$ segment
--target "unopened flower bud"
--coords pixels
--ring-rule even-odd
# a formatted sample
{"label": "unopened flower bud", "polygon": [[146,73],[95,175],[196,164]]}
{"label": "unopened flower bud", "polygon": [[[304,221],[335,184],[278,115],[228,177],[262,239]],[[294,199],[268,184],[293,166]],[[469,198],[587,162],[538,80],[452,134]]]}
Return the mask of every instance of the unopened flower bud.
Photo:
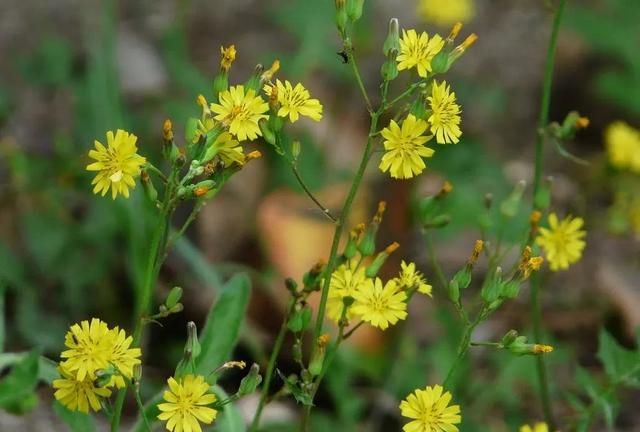
{"label": "unopened flower bud", "polygon": [[155,204],[157,200],[158,194],[148,173],[146,170],[142,170],[141,175],[141,182],[143,186],[144,191],[147,198],[150,202]]}
{"label": "unopened flower bud", "polygon": [[[389,22],[388,32],[387,36],[383,45],[383,54],[388,58],[390,58],[394,61],[396,61],[397,54],[400,50],[399,23],[397,18],[392,18]],[[395,50],[395,54],[392,53],[392,50]]]}
{"label": "unopened flower bud", "polygon": [[318,376],[322,371],[323,366],[326,352],[326,348],[328,344],[330,339],[329,335],[325,333],[325,334],[320,335],[316,341],[316,349],[310,362],[308,370],[312,376]]}
{"label": "unopened flower bud", "polygon": [[177,304],[180,300],[182,296],[183,292],[182,288],[178,286],[176,286],[171,289],[164,303],[166,307],[170,309]]}
{"label": "unopened flower bud", "polygon": [[371,278],[375,277],[378,273],[380,269],[391,253],[398,249],[400,245],[396,242],[391,243],[385,250],[379,253],[371,264],[366,267],[365,273],[366,277]]}
{"label": "unopened flower bud", "polygon": [[250,369],[248,374],[242,379],[240,385],[238,389],[238,395],[243,396],[253,393],[255,391],[262,381],[262,377],[259,372],[260,371],[259,364],[253,363]]}
{"label": "unopened flower bud", "polygon": [[364,3],[364,0],[346,0],[346,5],[347,15],[350,21],[354,23],[359,20],[362,15]]}

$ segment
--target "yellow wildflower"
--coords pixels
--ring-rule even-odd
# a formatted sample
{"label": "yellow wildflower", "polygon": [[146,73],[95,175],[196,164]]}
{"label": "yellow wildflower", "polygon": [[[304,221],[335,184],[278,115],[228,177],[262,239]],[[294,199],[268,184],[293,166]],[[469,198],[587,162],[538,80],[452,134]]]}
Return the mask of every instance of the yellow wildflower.
{"label": "yellow wildflower", "polygon": [[65,336],[65,346],[69,349],[62,352],[61,356],[64,360],[62,364],[66,372],[75,374],[77,381],[84,381],[87,376],[91,379],[95,379],[95,371],[102,369],[106,369],[108,366],[109,349],[111,348],[110,339],[110,331],[106,323],[98,319],[94,318],[90,322],[85,320],[78,324],[72,325]]}
{"label": "yellow wildflower", "polygon": [[549,228],[540,228],[540,233],[535,242],[543,248],[550,266],[551,270],[556,271],[562,269],[566,269],[581,258],[582,252],[586,244],[584,240],[586,232],[581,229],[584,223],[583,219],[578,217],[574,218],[569,216],[559,222],[556,213],[551,213],[548,218]]}
{"label": "yellow wildflower", "polygon": [[406,119],[402,121],[401,127],[392,119],[389,126],[383,129],[381,133],[384,139],[384,143],[385,153],[382,158],[379,167],[383,173],[389,171],[392,178],[403,179],[411,178],[415,175],[419,174],[427,167],[421,157],[430,157],[435,153],[433,149],[429,148],[424,145],[430,138],[423,135],[427,128],[427,123],[423,120],[409,114]]}
{"label": "yellow wildflower", "polygon": [[447,392],[443,392],[443,387],[439,385],[432,386],[428,386],[423,390],[417,389],[401,402],[400,407],[402,416],[414,419],[403,427],[403,431],[408,432],[458,432],[458,428],[454,425],[461,423],[460,409],[459,405],[454,405],[448,406],[452,398],[451,393]]}
{"label": "yellow wildflower", "polygon": [[79,411],[84,413],[88,413],[90,408],[94,411],[98,412],[101,408],[100,399],[109,397],[112,391],[107,388],[96,387],[94,380],[87,375],[83,380],[77,380],[74,374],[69,373],[63,366],[57,367],[62,378],[56,379],[51,383],[55,390],[54,396],[62,405],[73,411]]}
{"label": "yellow wildflower", "polygon": [[211,145],[210,150],[214,154],[210,155],[208,150],[205,156],[205,160],[211,160],[216,154],[226,166],[228,166],[234,163],[241,165],[245,163],[245,156],[239,142],[232,137],[230,133],[224,132],[219,135]]}
{"label": "yellow wildflower", "polygon": [[528,425],[524,425],[520,427],[519,432],[549,432],[549,430],[547,424],[543,422],[538,422],[532,427]]}
{"label": "yellow wildflower", "polygon": [[398,63],[398,70],[402,70],[416,68],[419,76],[425,78],[428,73],[432,71],[431,62],[434,56],[440,52],[444,45],[444,41],[441,36],[437,34],[430,38],[426,32],[422,32],[419,36],[414,28],[407,31],[403,30],[403,34],[400,40],[400,52],[396,59]]}
{"label": "yellow wildflower", "polygon": [[394,280],[388,281],[384,286],[380,278],[376,278],[374,282],[369,279],[367,284],[360,287],[353,295],[355,301],[352,308],[354,314],[359,315],[362,320],[370,324],[383,330],[387,329],[390,325],[394,325],[400,320],[404,320],[407,315],[407,302],[406,304],[407,294],[403,291],[399,290]]}
{"label": "yellow wildflower", "polygon": [[[331,279],[327,304],[327,316],[336,323],[340,321],[344,307],[344,297],[354,297],[356,291],[366,284],[370,280],[365,277],[364,268],[354,269],[350,268],[347,264],[343,264],[336,269],[333,273]],[[353,318],[353,309],[351,306],[347,311],[346,315],[347,319]]]}
{"label": "yellow wildflower", "polygon": [[230,133],[236,136],[239,141],[243,141],[247,139],[253,140],[262,134],[258,124],[260,120],[269,116],[263,114],[269,110],[268,104],[252,89],[246,90],[243,85],[233,86],[219,94],[219,104],[210,104],[210,110],[217,114],[214,118],[222,123],[224,127],[228,128]]}
{"label": "yellow wildflower", "polygon": [[234,45],[230,45],[228,48],[220,47],[221,56],[220,65],[221,71],[228,72],[236,57],[236,50]]}
{"label": "yellow wildflower", "polygon": [[103,197],[111,187],[113,200],[121,193],[127,199],[129,195],[129,189],[135,187],[135,177],[140,176],[141,168],[146,162],[145,158],[137,154],[136,136],[118,128],[114,136],[113,130],[106,133],[107,141],[107,148],[95,139],[94,144],[96,148],[89,151],[89,158],[96,160],[85,168],[90,171],[98,171],[92,182],[94,186],[93,192],[96,194],[101,193]]}
{"label": "yellow wildflower", "polygon": [[423,274],[416,270],[416,265],[412,262],[408,264],[402,259],[401,266],[401,271],[398,277],[394,279],[398,287],[405,290],[417,289],[421,293],[432,297],[432,286],[427,283]]}
{"label": "yellow wildflower", "polygon": [[617,121],[608,126],[605,132],[605,142],[609,160],[614,167],[622,169],[627,169],[640,174],[640,131],[621,121]]}
{"label": "yellow wildflower", "polygon": [[202,430],[200,423],[211,424],[215,419],[217,415],[217,410],[206,406],[215,402],[217,398],[215,395],[209,392],[209,384],[205,381],[204,377],[199,375],[195,376],[190,374],[179,380],[172,377],[167,380],[169,390],[164,392],[163,398],[166,402],[158,405],[158,409],[162,412],[158,415],[158,419],[166,422],[165,428],[170,431],[181,432],[201,432]]}
{"label": "yellow wildflower", "polygon": [[133,375],[133,368],[140,363],[141,352],[139,348],[130,348],[133,339],[127,336],[125,332],[117,327],[109,329],[106,323],[94,317],[90,322],[85,320],[78,324],[72,325],[65,336],[65,344],[68,349],[61,353],[62,360],[61,365],[68,374],[74,374],[77,381],[82,382],[88,379],[92,380],[96,378],[96,372],[112,366],[117,370],[118,374],[113,376],[108,386],[115,385],[120,388],[126,386],[123,377],[130,379]]}
{"label": "yellow wildflower", "polygon": [[460,128],[461,117],[460,116],[461,111],[460,107],[456,102],[456,97],[455,92],[450,92],[450,86],[444,81],[439,84],[434,80],[432,87],[432,95],[426,99],[430,102],[431,114],[427,121],[431,124],[431,132],[435,135],[437,143],[441,144],[458,143],[462,132]]}
{"label": "yellow wildflower", "polygon": [[458,22],[467,22],[475,15],[475,5],[474,0],[419,0],[418,7],[418,13],[425,21],[439,25],[444,27],[452,25]]}
{"label": "yellow wildflower", "polygon": [[283,82],[277,79],[275,84],[266,84],[263,89],[267,95],[271,97],[274,85],[276,88],[277,101],[280,105],[277,115],[281,117],[288,117],[292,123],[297,121],[300,115],[306,116],[318,122],[322,117],[323,108],[318,99],[311,99],[309,93],[302,84],[299,83],[294,86],[287,80]]}
{"label": "yellow wildflower", "polygon": [[114,366],[119,374],[113,376],[109,385],[114,385],[119,388],[125,388],[125,383],[124,378],[130,379],[133,377],[134,367],[141,364],[140,358],[141,354],[140,348],[130,348],[133,341],[132,336],[127,336],[124,330],[115,327],[111,330],[108,338],[109,352],[107,358],[108,363]]}

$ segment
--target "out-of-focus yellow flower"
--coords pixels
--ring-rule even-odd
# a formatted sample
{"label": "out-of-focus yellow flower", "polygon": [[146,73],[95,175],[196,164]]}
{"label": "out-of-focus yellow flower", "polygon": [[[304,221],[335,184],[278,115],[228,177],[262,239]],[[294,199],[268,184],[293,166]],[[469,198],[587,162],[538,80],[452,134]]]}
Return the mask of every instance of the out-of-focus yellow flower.
{"label": "out-of-focus yellow flower", "polygon": [[432,386],[428,386],[423,390],[417,389],[401,402],[400,407],[402,416],[414,419],[403,427],[403,431],[408,432],[458,432],[457,424],[461,423],[460,405],[449,405],[453,396],[448,392],[443,392],[443,387],[439,385]]}
{"label": "out-of-focus yellow flower", "polygon": [[[329,290],[327,305],[327,317],[337,323],[340,321],[344,307],[344,301],[345,297],[354,297],[355,293],[369,281],[371,280],[365,277],[364,268],[356,269],[344,264],[336,269],[332,275]],[[346,318],[350,319],[354,316],[353,307],[349,307],[346,314]]]}
{"label": "out-of-focus yellow flower", "polygon": [[321,120],[323,108],[318,99],[312,99],[308,91],[302,84],[298,83],[294,86],[287,80],[283,82],[278,79],[275,84],[266,84],[263,89],[267,95],[271,97],[274,86],[277,87],[276,91],[277,101],[280,105],[277,115],[281,117],[289,117],[289,120],[293,123],[297,121],[300,115],[306,116],[316,121]]}
{"label": "out-of-focus yellow flower", "polygon": [[406,290],[417,289],[418,292],[425,294],[431,297],[432,295],[432,286],[428,284],[424,276],[421,272],[417,271],[415,263],[411,262],[407,264],[403,259],[402,261],[400,274],[394,279],[398,287],[398,288]]}
{"label": "out-of-focus yellow flower", "polygon": [[207,406],[215,402],[217,398],[215,395],[209,392],[209,385],[201,375],[194,376],[189,374],[178,381],[172,377],[167,380],[169,390],[165,391],[163,397],[166,402],[158,405],[158,409],[162,412],[158,415],[158,419],[166,422],[165,428],[170,431],[181,432],[203,432],[200,423],[211,424],[215,419],[217,415],[216,410]]}
{"label": "out-of-focus yellow flower", "polygon": [[630,170],[640,174],[640,131],[621,121],[617,121],[608,126],[605,132],[605,143],[610,163],[617,168]]}
{"label": "out-of-focus yellow flower", "polygon": [[543,422],[537,422],[539,423],[535,423],[533,427],[532,427],[528,425],[524,425],[520,427],[519,432],[549,432],[549,430],[547,424]]}
{"label": "out-of-focus yellow flower", "polygon": [[418,0],[418,13],[425,21],[439,25],[444,27],[452,25],[458,22],[466,22],[473,18],[475,14],[475,5],[474,0]]}
{"label": "out-of-focus yellow flower", "polygon": [[404,179],[412,178],[415,175],[420,174],[426,167],[422,157],[432,157],[434,150],[424,145],[430,138],[423,135],[427,128],[427,123],[423,120],[409,114],[400,127],[393,119],[390,123],[389,126],[383,129],[381,133],[384,139],[384,143],[385,152],[379,165],[380,171],[385,172],[390,171],[391,178]]}
{"label": "out-of-focus yellow flower", "polygon": [[353,296],[355,301],[352,308],[354,314],[359,316],[364,321],[369,323],[374,326],[383,330],[387,329],[390,325],[394,325],[400,320],[404,320],[407,315],[407,296],[405,292],[398,289],[395,280],[389,280],[384,286],[380,278],[376,278],[375,281],[369,280],[356,291]]}
{"label": "out-of-focus yellow flower", "polygon": [[260,120],[269,117],[265,114],[269,109],[268,104],[252,89],[245,90],[244,85],[236,85],[220,93],[219,98],[219,104],[210,104],[210,110],[217,114],[214,118],[222,123],[223,126],[227,128],[232,135],[236,136],[239,141],[243,141],[247,139],[253,140],[262,134],[258,124]]}
{"label": "out-of-focus yellow flower", "polygon": [[419,36],[414,28],[407,31],[403,30],[403,34],[400,40],[400,52],[396,59],[398,63],[398,71],[402,70],[416,68],[419,76],[425,78],[432,69],[431,62],[434,56],[440,52],[444,45],[444,39],[439,35],[433,35],[430,39],[426,32],[422,32]]}
{"label": "out-of-focus yellow flower", "polygon": [[435,80],[433,83],[431,96],[427,98],[432,112],[428,120],[431,126],[431,132],[435,135],[437,143],[441,144],[458,143],[462,132],[460,128],[461,117],[460,116],[461,111],[460,107],[456,102],[456,97],[455,92],[450,92],[450,86],[444,81],[439,84]]}
{"label": "out-of-focus yellow flower", "polygon": [[220,67],[223,72],[228,72],[236,58],[236,50],[234,45],[230,45],[229,47],[225,48],[221,46],[220,49],[221,54]]}
{"label": "out-of-focus yellow flower", "polygon": [[569,216],[559,222],[556,213],[551,213],[548,218],[549,228],[540,228],[536,243],[543,248],[551,269],[554,271],[566,269],[581,258],[582,252],[586,245],[584,239],[586,232],[581,229],[584,223],[583,219],[579,217],[574,218]]}
{"label": "out-of-focus yellow flower", "polygon": [[95,140],[95,149],[89,150],[89,158],[96,160],[85,168],[90,171],[98,171],[92,182],[94,186],[93,192],[96,194],[101,193],[103,197],[111,187],[113,200],[121,193],[127,199],[129,195],[129,189],[135,187],[135,178],[140,175],[141,168],[146,162],[145,158],[137,154],[136,136],[118,128],[115,134],[111,131],[107,131],[107,147]]}
{"label": "out-of-focus yellow flower", "polygon": [[71,374],[62,367],[57,367],[62,378],[56,379],[51,383],[55,390],[54,396],[62,405],[73,411],[79,411],[84,413],[88,413],[90,409],[97,412],[101,409],[101,398],[108,398],[111,394],[111,389],[105,388],[97,387],[93,380],[87,374],[83,380],[77,380],[75,374]]}

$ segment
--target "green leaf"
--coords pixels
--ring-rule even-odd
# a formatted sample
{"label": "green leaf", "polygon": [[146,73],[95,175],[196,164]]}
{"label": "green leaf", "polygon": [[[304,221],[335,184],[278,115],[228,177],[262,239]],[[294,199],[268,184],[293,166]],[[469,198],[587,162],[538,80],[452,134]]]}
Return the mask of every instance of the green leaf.
{"label": "green leaf", "polygon": [[628,350],[619,345],[617,341],[608,333],[603,328],[599,335],[599,347],[597,355],[602,362],[609,378],[613,381],[620,381],[627,385],[640,386],[640,353]]}
{"label": "green leaf", "polygon": [[0,408],[9,409],[20,406],[21,402],[33,395],[38,380],[39,362],[39,352],[33,351],[17,362],[7,376],[0,381]]}
{"label": "green leaf", "polygon": [[[213,428],[211,428],[212,431],[221,432],[245,432],[246,429],[244,421],[241,414],[237,408],[233,403],[227,403],[224,407],[218,417]],[[216,385],[213,390],[220,401],[228,398],[228,396],[222,388]]]}
{"label": "green leaf", "polygon": [[206,376],[218,367],[229,358],[236,343],[248,304],[250,292],[250,279],[246,274],[240,273],[231,278],[222,288],[219,298],[210,310],[205,326],[200,335],[201,352],[196,361],[196,372]]}
{"label": "green leaf", "polygon": [[59,402],[55,401],[53,405],[54,412],[68,425],[71,431],[76,432],[88,432],[95,431],[95,424],[93,419],[90,415],[76,411],[72,411],[61,405]]}
{"label": "green leaf", "polygon": [[[38,380],[50,384],[59,377],[56,367],[57,363],[45,357],[41,356],[38,361]],[[30,355],[30,353],[27,352],[23,353],[0,353],[0,372],[6,368],[14,365],[22,361]]]}

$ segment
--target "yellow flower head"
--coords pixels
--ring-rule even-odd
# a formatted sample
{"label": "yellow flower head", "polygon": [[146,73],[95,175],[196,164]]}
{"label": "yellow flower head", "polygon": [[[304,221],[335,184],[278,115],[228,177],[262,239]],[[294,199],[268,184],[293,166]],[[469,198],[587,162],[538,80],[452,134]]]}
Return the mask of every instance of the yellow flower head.
{"label": "yellow flower head", "polygon": [[93,192],[96,194],[100,193],[104,196],[111,187],[112,199],[116,198],[118,194],[122,194],[125,198],[129,198],[129,189],[135,187],[135,177],[140,176],[141,168],[146,162],[145,158],[137,154],[136,136],[118,128],[115,134],[111,131],[107,131],[107,148],[95,139],[95,149],[89,150],[89,158],[96,160],[85,168],[90,171],[98,171],[92,182],[94,186]]}
{"label": "yellow flower head", "polygon": [[239,165],[243,165],[245,161],[245,156],[242,148],[237,140],[233,139],[230,133],[226,132],[222,132],[211,145],[212,150],[222,161],[226,167],[234,163]]}
{"label": "yellow flower head", "polygon": [[407,290],[416,289],[421,293],[432,296],[432,286],[427,283],[423,274],[416,270],[416,265],[412,262],[408,264],[403,260],[401,263],[401,271],[398,277],[394,279],[399,289]]}
{"label": "yellow flower head", "polygon": [[110,349],[107,358],[108,363],[114,366],[119,374],[113,376],[111,381],[108,386],[113,385],[119,388],[125,388],[125,383],[124,378],[131,379],[133,376],[135,366],[141,364],[141,352],[140,348],[130,348],[133,341],[132,337],[126,335],[125,331],[116,327],[110,331],[108,339]]}
{"label": "yellow flower head", "polygon": [[236,50],[234,45],[230,45],[228,48],[220,47],[221,56],[220,65],[221,71],[228,72],[236,57]]}
{"label": "yellow flower head", "polygon": [[437,143],[441,144],[458,143],[462,132],[460,128],[461,117],[460,116],[461,111],[460,107],[456,102],[456,97],[455,92],[450,92],[450,86],[444,81],[439,84],[434,80],[432,88],[432,95],[427,98],[431,109],[431,115],[428,119],[431,126],[431,133],[435,135]]}
{"label": "yellow flower head", "polygon": [[584,223],[583,219],[579,217],[574,218],[569,216],[559,222],[556,213],[551,213],[548,218],[549,228],[540,228],[540,233],[535,242],[545,251],[546,258],[549,263],[551,270],[555,271],[568,268],[570,264],[577,262],[581,257],[584,248],[586,244],[584,240],[586,232],[581,229]]}
{"label": "yellow flower head", "polygon": [[283,82],[278,79],[275,84],[267,84],[263,87],[265,92],[270,98],[275,85],[276,87],[277,101],[280,105],[277,115],[281,117],[288,117],[292,123],[297,121],[300,115],[306,116],[318,122],[322,117],[323,108],[318,99],[311,99],[309,93],[302,84],[298,83],[293,87],[291,83],[287,80]]}
{"label": "yellow flower head", "polygon": [[269,110],[268,104],[258,95],[251,89],[246,91],[243,85],[233,86],[219,94],[219,104],[210,104],[210,110],[217,114],[214,118],[222,123],[224,127],[228,128],[230,133],[236,136],[239,141],[243,141],[247,139],[253,140],[262,134],[258,124],[260,120],[269,116],[263,114]]}
{"label": "yellow flower head", "polygon": [[91,379],[95,379],[95,371],[108,368],[108,358],[110,355],[109,349],[111,348],[110,340],[111,338],[110,331],[106,323],[98,319],[94,318],[90,322],[85,320],[78,324],[72,325],[65,336],[65,346],[69,349],[62,352],[61,356],[64,360],[62,364],[66,372],[76,375],[77,381],[84,381],[87,377]]}
{"label": "yellow flower head", "polygon": [[209,393],[209,385],[201,375],[194,376],[189,374],[178,381],[172,377],[167,380],[169,390],[164,392],[163,399],[167,402],[157,405],[160,412],[158,419],[166,422],[166,427],[168,431],[182,432],[203,432],[199,422],[206,424],[211,424],[215,419],[217,415],[217,411],[207,406],[215,402],[217,398],[214,394]]}
{"label": "yellow flower head", "polygon": [[422,32],[419,36],[413,28],[407,31],[403,29],[403,34],[400,40],[400,52],[396,59],[398,63],[398,70],[402,70],[416,68],[419,76],[425,78],[428,73],[432,71],[431,62],[434,56],[440,52],[444,45],[444,41],[441,36],[437,34],[430,38],[426,32]]}
{"label": "yellow flower head", "polygon": [[61,378],[54,380],[52,385],[55,390],[54,396],[59,402],[70,410],[88,413],[90,408],[94,411],[98,412],[101,408],[100,398],[108,398],[111,394],[111,389],[96,387],[94,380],[87,376],[82,380],[77,380],[75,376],[64,369],[64,367],[58,367]]}
{"label": "yellow flower head", "polygon": [[524,425],[520,427],[519,432],[549,432],[549,430],[547,424],[543,422],[538,422],[532,427],[528,425]]}
{"label": "yellow flower head", "polygon": [[[327,304],[327,316],[336,323],[340,321],[344,307],[344,297],[354,297],[355,293],[370,280],[365,277],[365,273],[363,268],[357,269],[352,269],[347,264],[343,264],[336,269],[333,273],[331,279]],[[352,306],[347,311],[346,315],[347,319],[351,319],[354,315]]]}
{"label": "yellow flower head", "polygon": [[417,389],[401,402],[400,407],[402,416],[414,419],[403,427],[403,431],[408,432],[458,432],[458,428],[454,425],[461,423],[460,409],[459,405],[449,405],[453,396],[448,392],[443,392],[443,387],[439,385],[432,386],[428,386],[423,390]]}
{"label": "yellow flower head", "polygon": [[367,284],[360,287],[353,296],[355,301],[352,308],[354,314],[359,315],[362,320],[370,324],[383,330],[387,329],[390,325],[394,325],[400,320],[404,320],[407,315],[407,294],[403,291],[399,290],[394,280],[388,281],[384,286],[380,278],[376,278],[374,282],[369,279]]}
{"label": "yellow flower head", "polygon": [[106,323],[94,317],[90,322],[86,320],[72,326],[65,336],[65,344],[69,349],[61,353],[62,360],[61,365],[67,374],[74,374],[77,381],[82,382],[87,379],[91,380],[95,379],[97,371],[113,366],[118,372],[111,380],[107,386],[115,385],[120,388],[126,386],[123,377],[131,379],[133,375],[133,367],[140,364],[141,352],[139,348],[130,348],[132,338],[127,336],[125,332],[117,327],[109,329]]}
{"label": "yellow flower head", "polygon": [[605,142],[609,160],[614,167],[622,169],[627,169],[640,174],[640,131],[621,121],[617,121],[608,126],[605,132]]}
{"label": "yellow flower head", "polygon": [[379,167],[382,172],[390,171],[391,178],[404,179],[412,178],[415,175],[419,174],[427,167],[421,157],[430,157],[435,153],[433,149],[429,148],[424,145],[430,138],[423,135],[427,128],[427,122],[410,114],[402,122],[401,128],[393,119],[388,126],[381,131],[384,141],[385,152],[381,160]]}
{"label": "yellow flower head", "polygon": [[439,25],[444,27],[452,25],[458,22],[467,22],[475,15],[475,7],[474,0],[420,0],[418,4],[418,13],[425,21]]}

